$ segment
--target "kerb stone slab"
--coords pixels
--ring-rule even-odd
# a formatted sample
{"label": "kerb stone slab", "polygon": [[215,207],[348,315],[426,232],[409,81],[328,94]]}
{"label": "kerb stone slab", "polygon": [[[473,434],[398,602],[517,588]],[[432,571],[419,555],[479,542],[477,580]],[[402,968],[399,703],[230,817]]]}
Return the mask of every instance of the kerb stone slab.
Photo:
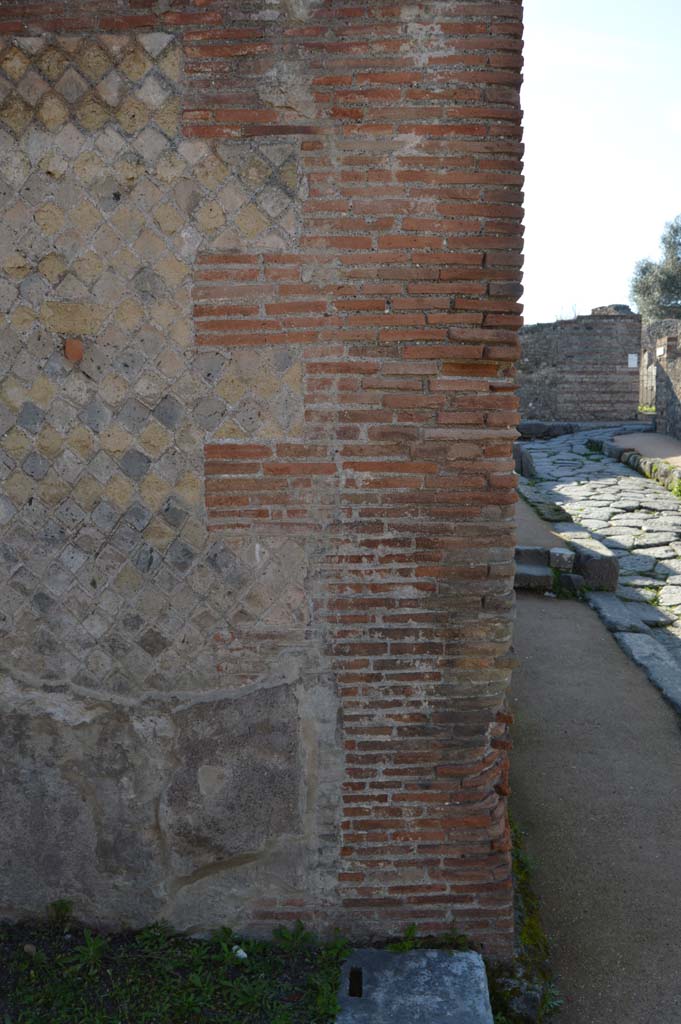
{"label": "kerb stone slab", "polygon": [[[336,1024],[494,1024],[484,964],[480,955],[472,952],[456,953],[432,950],[421,950],[404,953],[393,953],[383,950],[357,950],[345,963],[342,974],[340,996],[341,1010]],[[350,996],[351,971],[356,983],[360,970],[362,995]]]}
{"label": "kerb stone slab", "polygon": [[644,670],[650,680],[662,693],[677,711],[681,713],[681,675],[677,662],[656,639],[651,636],[627,632],[615,633],[615,638],[624,651]]}

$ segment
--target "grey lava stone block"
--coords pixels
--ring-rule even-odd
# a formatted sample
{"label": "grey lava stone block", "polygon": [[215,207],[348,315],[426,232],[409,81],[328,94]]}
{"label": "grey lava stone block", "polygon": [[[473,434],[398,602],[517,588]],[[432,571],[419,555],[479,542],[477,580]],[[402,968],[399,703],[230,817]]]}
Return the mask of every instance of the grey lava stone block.
{"label": "grey lava stone block", "polygon": [[575,559],[575,553],[568,548],[554,547],[549,551],[549,563],[552,568],[558,569],[571,574],[574,567]]}
{"label": "grey lava stone block", "polygon": [[[456,953],[431,950],[421,950],[404,953],[393,953],[383,950],[366,949],[354,952],[343,967],[340,995],[341,1010],[336,1024],[493,1024],[485,967],[479,954],[470,952]],[[350,995],[351,991],[359,992],[361,987],[361,995]]]}

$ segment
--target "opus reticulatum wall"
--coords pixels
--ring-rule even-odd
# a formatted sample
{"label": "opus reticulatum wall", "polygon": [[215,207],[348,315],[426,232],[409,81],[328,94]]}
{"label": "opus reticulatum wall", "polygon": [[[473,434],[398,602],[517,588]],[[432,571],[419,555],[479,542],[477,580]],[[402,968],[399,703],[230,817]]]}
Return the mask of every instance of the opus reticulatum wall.
{"label": "opus reticulatum wall", "polygon": [[515,0],[352,4],[329,0],[4,2],[0,2],[0,150],[2,357],[0,424],[2,613],[0,915],[22,917],[68,897],[81,919],[112,926],[159,919],[199,932],[225,923],[254,934],[299,917],[324,933],[337,926],[358,938],[397,933],[412,921],[422,933],[458,927],[499,956],[511,950],[513,920],[507,816],[507,689],[512,609],[515,397],[521,234],[520,120],[521,4]]}

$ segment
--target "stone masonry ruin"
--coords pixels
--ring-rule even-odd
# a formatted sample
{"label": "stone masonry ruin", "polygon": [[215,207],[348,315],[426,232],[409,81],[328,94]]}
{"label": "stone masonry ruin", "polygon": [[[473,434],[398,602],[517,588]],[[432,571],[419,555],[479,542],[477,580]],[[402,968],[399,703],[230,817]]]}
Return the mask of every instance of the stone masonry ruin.
{"label": "stone masonry ruin", "polygon": [[650,362],[655,390],[653,400],[656,412],[656,423],[658,432],[664,433],[681,440],[681,321],[676,321],[676,324],[668,327],[669,333],[665,336],[657,338]]}
{"label": "stone masonry ruin", "polygon": [[628,421],[636,419],[639,402],[639,375],[641,348],[641,319],[626,306],[614,305],[594,309],[591,315],[524,327],[521,332],[521,357],[518,367],[518,377],[522,419],[550,421]]}
{"label": "stone masonry ruin", "polygon": [[[356,939],[399,933],[411,922],[424,934],[458,927],[495,956],[511,952],[513,927],[509,831],[506,813],[515,490],[512,456],[521,259],[520,0],[342,3],[338,0],[0,1],[0,152],[2,355],[0,426],[2,616],[0,620],[0,918],[43,914],[51,901],[68,898],[82,921],[114,927],[158,920],[198,932],[225,924],[256,934],[299,918],[323,934],[337,926]],[[635,317],[598,318],[626,346]]]}

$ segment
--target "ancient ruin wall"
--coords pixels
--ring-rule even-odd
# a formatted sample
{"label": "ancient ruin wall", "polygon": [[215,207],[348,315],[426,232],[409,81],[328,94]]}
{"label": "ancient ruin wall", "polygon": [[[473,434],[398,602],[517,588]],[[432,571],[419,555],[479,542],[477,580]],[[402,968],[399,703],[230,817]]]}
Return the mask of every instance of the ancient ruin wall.
{"label": "ancient ruin wall", "polygon": [[162,919],[199,931],[225,923],[255,933],[299,917],[325,932],[336,924],[357,937],[456,926],[498,953],[509,953],[512,921],[507,819],[507,688],[511,629],[514,485],[511,447],[517,415],[511,370],[517,351],[520,239],[519,88],[521,5],[518,1],[344,4],[334,0],[21,3],[0,2],[0,144],[2,367],[0,418],[2,622],[1,644],[0,917],[42,913],[52,899],[71,899],[80,918],[113,926]]}
{"label": "ancient ruin wall", "polygon": [[579,316],[572,320],[526,326],[521,332],[521,357],[518,367],[518,377],[522,419],[589,421],[624,421],[636,419],[639,400],[639,369],[641,350],[641,318],[629,312],[621,313],[622,307],[605,307],[603,312],[595,310],[592,316]]}
{"label": "ancient ruin wall", "polygon": [[681,320],[668,318],[643,322],[642,335],[641,378],[640,400],[642,405],[656,407],[657,371],[657,363],[660,355],[666,352],[664,339],[678,337],[681,327]]}
{"label": "ancient ruin wall", "polygon": [[[671,322],[671,327],[676,328],[675,333],[657,339],[655,350],[656,390],[656,423],[658,432],[665,433],[681,440],[681,336],[679,332],[679,322]],[[669,330],[670,322],[666,321],[666,325]]]}

